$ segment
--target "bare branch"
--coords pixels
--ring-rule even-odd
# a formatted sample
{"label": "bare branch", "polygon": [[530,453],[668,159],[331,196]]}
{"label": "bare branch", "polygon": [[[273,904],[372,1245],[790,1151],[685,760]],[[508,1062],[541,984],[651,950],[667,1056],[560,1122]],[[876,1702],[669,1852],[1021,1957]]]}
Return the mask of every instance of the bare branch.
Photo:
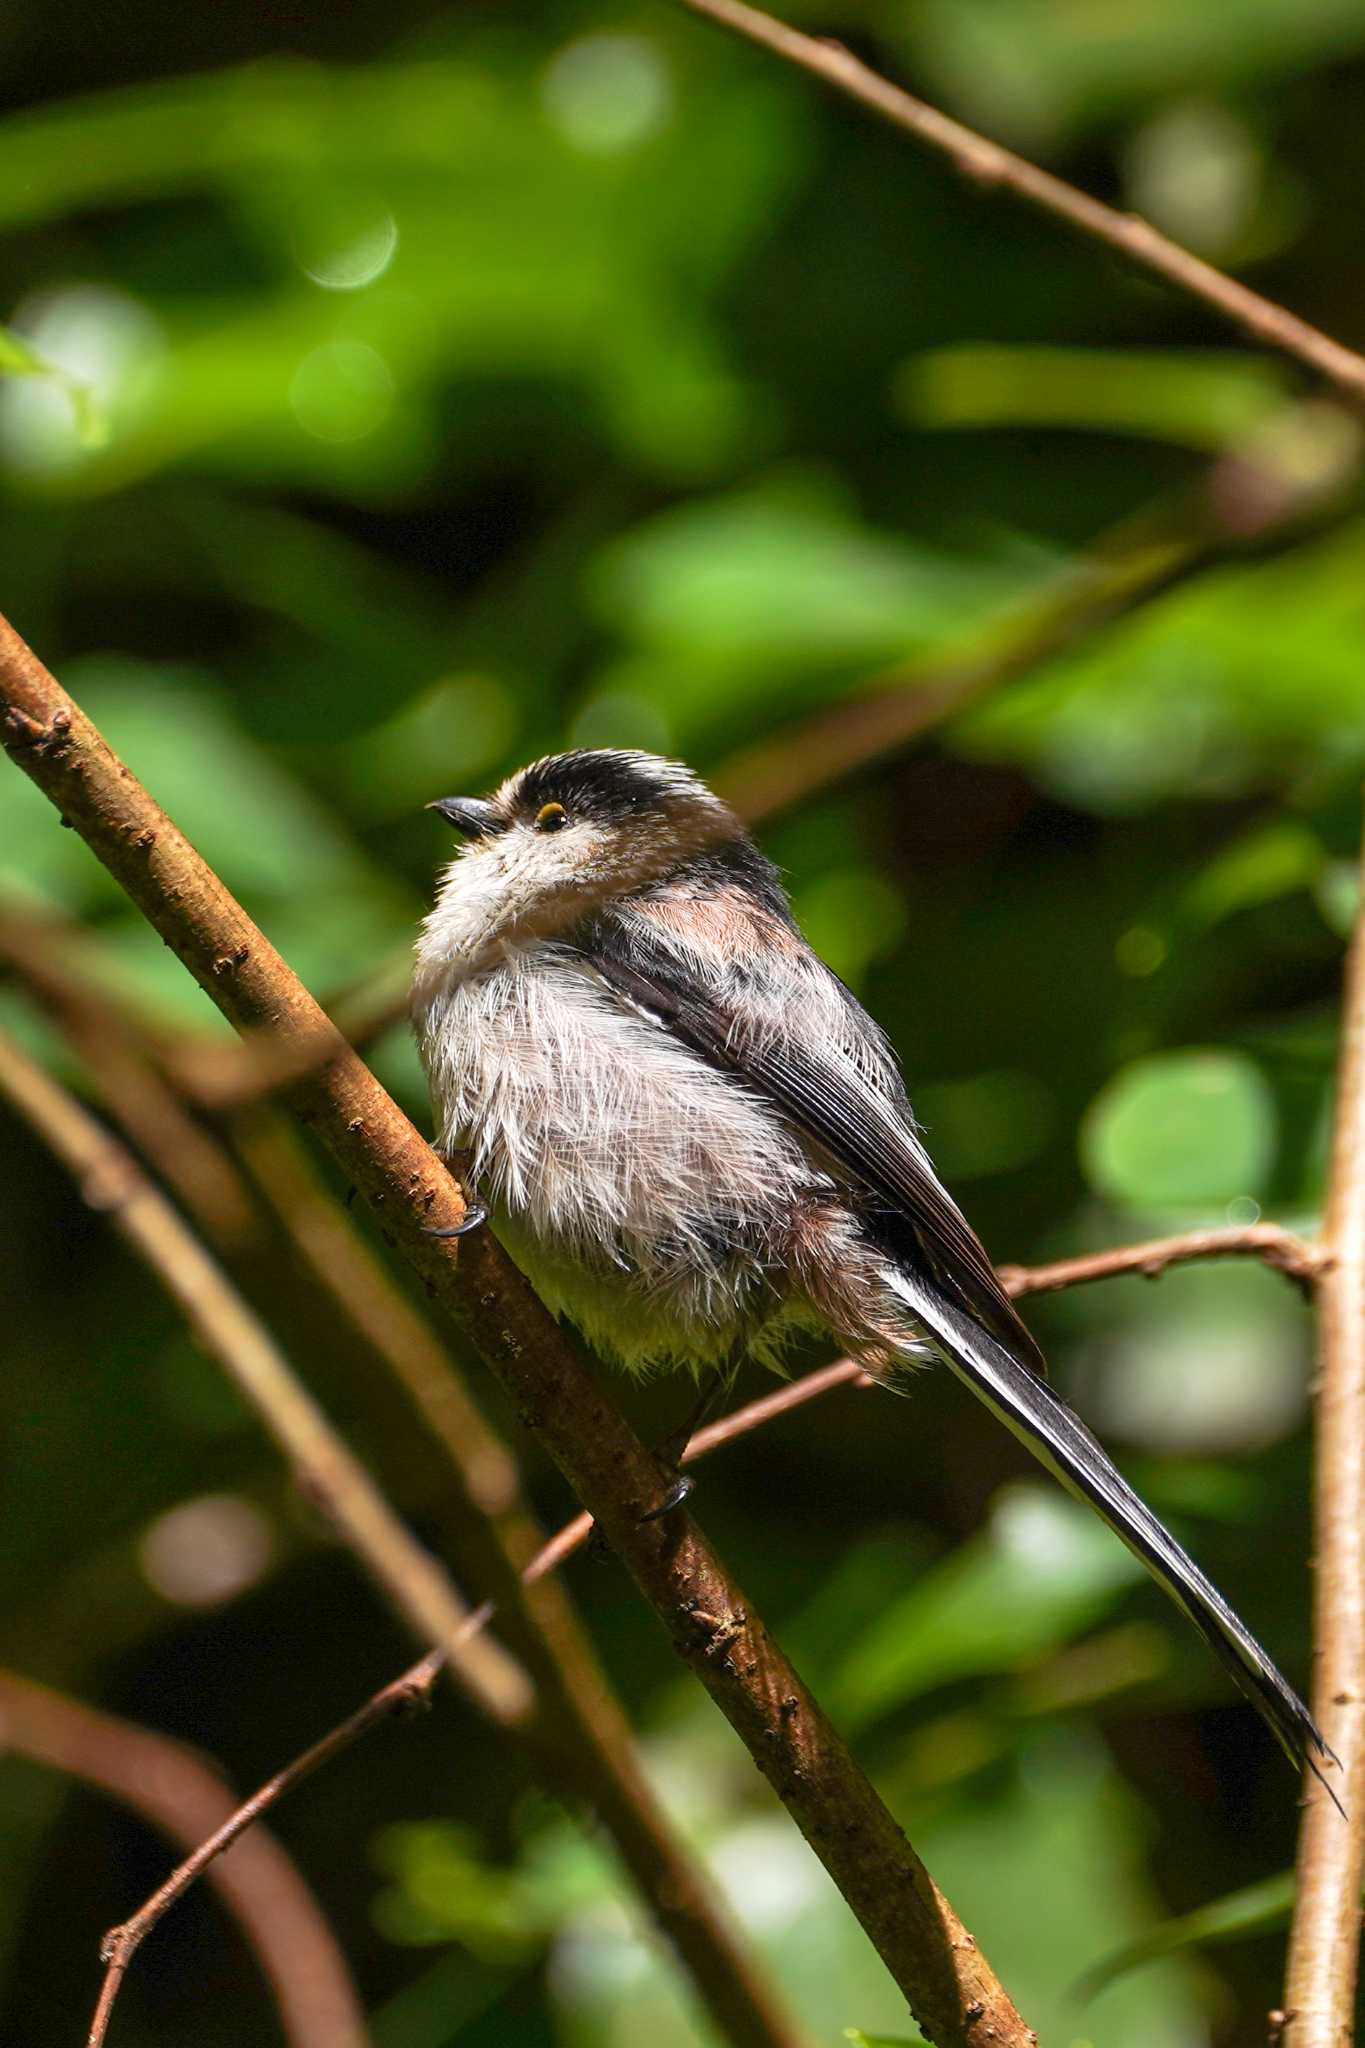
{"label": "bare branch", "polygon": [[1285,1274],[1307,1289],[1318,1285],[1330,1264],[1330,1252],[1271,1222],[1198,1230],[1086,1254],[1038,1267],[1001,1266],[997,1271],[1007,1293],[1015,1298],[1053,1291],[1134,1272],[1153,1279],[1175,1265],[1230,1256],[1253,1256]]}
{"label": "bare branch", "polygon": [[[107,1972],[88,2037],[87,2048],[103,2048],[113,2004],[123,1978],[142,1942],[200,1875],[206,1874],[230,1846],[284,1795],[387,1718],[428,1702],[436,1680],[448,1661],[442,1652],[433,1651],[393,1682],[378,1691],[363,1706],[232,1810],[129,1920],[108,1931],[100,1945]],[[481,1607],[470,1619],[477,1628],[488,1618],[489,1610]],[[318,2034],[319,2048],[331,2048],[331,2036]]]}
{"label": "bare branch", "polygon": [[445,1311],[454,1316],[543,1441],[670,1632],[675,1645],[738,1732],[839,1886],[928,2034],[943,2048],[969,2048],[993,2029],[996,2048],[1021,2048],[1033,2038],[986,1961],[829,1722],[688,1516],[641,1519],[660,1504],[669,1482],[487,1232],[461,1241],[433,1238],[423,1226],[459,1224],[466,1208],[454,1181],[214,874],[12,630],[0,625],[0,695],[7,751],[60,808],[239,1031],[267,1025],[327,1047],[327,1063],[296,1086],[294,1103],[336,1153]]}
{"label": "bare branch", "polygon": [[1342,1762],[1339,1793],[1345,1820],[1320,1782],[1306,1778],[1297,1867],[1296,1899],[1290,1938],[1282,2038],[1288,2048],[1343,2048],[1353,2037],[1360,1939],[1362,1866],[1365,1861],[1365,914],[1363,909],[1357,919],[1348,965],[1324,1244],[1328,1260],[1319,1283],[1319,1361],[1315,1417],[1314,1712],[1325,1738]]}
{"label": "bare branch", "polygon": [[251,1202],[240,1175],[223,1149],[197,1123],[174,1091],[136,1045],[129,1024],[116,1003],[64,959],[54,941],[54,918],[38,919],[7,911],[0,913],[0,960],[6,960],[62,1031],[143,1155],[156,1161],[158,1171],[206,1235],[219,1247],[234,1248],[249,1240],[255,1226]]}
{"label": "bare branch", "polygon": [[684,6],[769,51],[864,106],[950,162],[958,172],[980,188],[997,187],[1085,235],[1223,316],[1251,339],[1290,356],[1336,385],[1358,403],[1365,399],[1365,358],[1186,250],[1136,216],[1114,210],[1048,172],[983,137],[883,78],[837,43],[811,38],[740,0],[680,0]]}
{"label": "bare branch", "polygon": [[[0,1745],[100,1788],[182,1844],[195,1844],[234,1812],[233,1796],[209,1766],[190,1749],[166,1736],[106,1714],[11,1672],[0,1671]],[[366,2048],[369,2038],[346,1964],[309,1888],[279,1844],[263,1828],[210,1875],[256,1954],[276,1997],[285,2034],[292,2048]],[[101,1998],[107,2015],[113,1996]],[[89,2037],[96,2048],[103,2032]]]}

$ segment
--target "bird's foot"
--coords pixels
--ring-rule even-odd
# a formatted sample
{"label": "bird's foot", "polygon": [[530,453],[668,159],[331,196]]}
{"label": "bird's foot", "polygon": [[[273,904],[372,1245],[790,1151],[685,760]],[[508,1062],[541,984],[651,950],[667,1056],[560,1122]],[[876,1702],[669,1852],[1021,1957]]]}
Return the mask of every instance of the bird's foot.
{"label": "bird's foot", "polygon": [[489,1213],[485,1204],[475,1196],[472,1190],[466,1194],[466,1214],[459,1224],[452,1226],[424,1226],[424,1234],[443,1240],[460,1238],[474,1231],[487,1222]]}

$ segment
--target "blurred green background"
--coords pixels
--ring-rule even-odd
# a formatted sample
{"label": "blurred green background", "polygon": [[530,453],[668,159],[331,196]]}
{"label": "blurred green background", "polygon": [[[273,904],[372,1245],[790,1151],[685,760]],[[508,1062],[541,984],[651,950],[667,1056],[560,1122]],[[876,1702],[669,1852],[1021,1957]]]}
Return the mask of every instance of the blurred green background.
{"label": "blurred green background", "polygon": [[[1217,321],[996,196],[968,191],[889,132],[668,5],[504,4],[82,9],[14,0],[0,32],[0,602],[319,993],[383,1011],[449,836],[422,804],[570,743],[675,750],[752,802],[768,751],[817,714],[832,721],[762,825],[810,935],[893,1034],[938,1162],[997,1258],[1018,1262],[1259,1213],[1311,1228],[1321,1196],[1343,940],[1353,914],[1365,724],[1365,527],[1356,426],[1290,365],[1246,353]],[[1256,2038],[1279,1993],[1282,1932],[1261,1891],[1224,1914],[1236,1940],[1179,1947],[1084,1998],[1081,1974],[1171,1920],[1273,1878],[1291,1863],[1296,1786],[1260,1726],[1139,1569],[941,1374],[901,1404],[847,1390],[733,1447],[703,1470],[698,1512],[846,1731],[1044,2041],[1076,2048],[1212,2048]],[[246,1789],[401,1667],[409,1647],[151,1285],[22,1128],[3,1122],[4,1663],[204,1748]],[[1360,342],[1365,16],[1354,0],[837,0],[796,13],[970,121],[1161,226],[1349,342]],[[275,1823],[340,1934],[381,2048],[709,2041],[611,1862],[452,1695],[421,1723],[386,1730],[299,1793]],[[1307,1679],[1307,1310],[1278,1275],[1231,1264],[1109,1284],[1029,1307],[1061,1382],[1297,1681]],[[615,1567],[588,1556],[569,1575],[677,1821],[705,1852],[817,2041],[912,2032],[864,1937]],[[97,1938],[160,1880],[166,1847],[124,1810],[11,1753],[0,1759],[0,2038],[40,2048],[77,2038],[95,1997]],[[220,1035],[208,1005],[26,781],[0,774],[0,914],[86,927],[79,964],[162,1034]],[[261,1214],[232,1263],[313,1384],[418,1528],[439,1525],[440,1462]],[[201,1890],[154,1935],[118,2006],[116,2043],[275,2044],[279,2023],[236,1928]],[[857,753],[855,705],[930,702],[946,681],[977,694],[908,744]],[[9,975],[0,1018],[78,1086],[90,1076]],[[423,1117],[416,1061],[397,1022],[373,1046],[380,1075]],[[627,1395],[642,1429],[665,1434],[684,1396],[654,1385]],[[505,1415],[547,1522],[571,1507]]]}

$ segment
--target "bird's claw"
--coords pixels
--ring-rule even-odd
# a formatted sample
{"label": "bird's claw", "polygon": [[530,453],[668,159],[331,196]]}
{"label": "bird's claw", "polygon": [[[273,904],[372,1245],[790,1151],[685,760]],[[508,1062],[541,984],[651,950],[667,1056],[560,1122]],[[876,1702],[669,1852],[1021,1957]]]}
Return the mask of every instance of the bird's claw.
{"label": "bird's claw", "polygon": [[460,1238],[482,1226],[488,1219],[488,1209],[482,1202],[477,1200],[468,1201],[465,1215],[459,1224],[451,1226],[424,1226],[424,1234],[443,1240]]}
{"label": "bird's claw", "polygon": [[684,1503],[695,1489],[695,1481],[687,1475],[679,1474],[669,1488],[661,1502],[656,1506],[640,1515],[639,1520],[644,1523],[662,1519]]}

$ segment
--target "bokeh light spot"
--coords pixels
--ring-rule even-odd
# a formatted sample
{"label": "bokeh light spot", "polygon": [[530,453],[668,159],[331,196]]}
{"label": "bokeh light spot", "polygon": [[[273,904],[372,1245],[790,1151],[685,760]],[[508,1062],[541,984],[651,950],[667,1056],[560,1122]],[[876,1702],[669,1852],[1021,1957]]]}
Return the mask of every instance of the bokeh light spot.
{"label": "bokeh light spot", "polygon": [[541,97],[550,122],[570,145],[587,154],[610,155],[639,145],[662,128],[672,110],[672,86],[662,55],[651,40],[637,35],[593,34],[574,40],[556,54],[542,76]]}
{"label": "bokeh light spot", "polygon": [[147,1580],[162,1597],[177,1605],[192,1607],[214,1606],[239,1594],[260,1578],[272,1559],[274,1544],[269,1521],[257,1506],[238,1495],[210,1494],[185,1502],[157,1518],[144,1533],[139,1544],[140,1561]]}
{"label": "bokeh light spot", "polygon": [[389,268],[400,241],[397,223],[391,212],[367,210],[363,213],[353,212],[325,223],[296,228],[294,236],[295,255],[306,277],[325,290],[356,291],[373,283]]}
{"label": "bokeh light spot", "polygon": [[310,352],[298,365],[290,389],[290,404],[301,428],[318,440],[343,445],[366,437],[381,425],[390,410],[394,389],[392,375],[383,357],[366,343],[340,337]]}

